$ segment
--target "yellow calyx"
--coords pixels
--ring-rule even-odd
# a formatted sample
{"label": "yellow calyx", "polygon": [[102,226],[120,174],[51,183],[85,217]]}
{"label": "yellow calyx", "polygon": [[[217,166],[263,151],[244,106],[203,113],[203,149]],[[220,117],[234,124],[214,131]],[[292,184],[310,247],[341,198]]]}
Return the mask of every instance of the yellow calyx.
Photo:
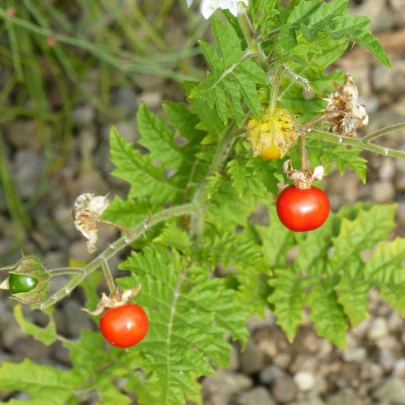
{"label": "yellow calyx", "polygon": [[264,109],[261,122],[255,118],[249,119],[247,127],[247,134],[252,146],[254,156],[259,156],[266,159],[273,160],[282,158],[294,145],[299,135],[296,129],[296,123],[292,115],[286,109],[278,109],[271,115],[269,111]]}

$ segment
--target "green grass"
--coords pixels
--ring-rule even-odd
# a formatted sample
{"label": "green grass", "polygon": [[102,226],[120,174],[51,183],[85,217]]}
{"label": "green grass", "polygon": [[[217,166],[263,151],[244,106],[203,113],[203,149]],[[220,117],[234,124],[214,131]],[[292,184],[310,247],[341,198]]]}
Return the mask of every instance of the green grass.
{"label": "green grass", "polygon": [[[0,89],[0,125],[5,126],[12,120],[19,118],[34,120],[41,140],[45,167],[38,192],[28,201],[22,201],[15,188],[10,167],[4,148],[3,134],[0,134],[0,180],[6,199],[13,227],[15,243],[21,244],[24,227],[29,230],[33,227],[29,211],[46,193],[50,173],[63,166],[70,149],[73,131],[72,111],[79,101],[89,103],[111,121],[115,119],[107,105],[112,88],[122,86],[135,86],[142,87],[143,75],[153,75],[176,81],[195,79],[199,73],[189,62],[191,57],[197,54],[196,40],[202,36],[208,24],[197,18],[187,7],[185,1],[163,0],[159,3],[144,1],[129,2],[124,0],[86,0],[66,1],[6,0],[0,8],[0,63],[3,68],[3,85]],[[176,14],[181,21],[187,21],[183,44],[172,43],[168,29],[168,22]],[[56,109],[50,100],[48,88],[56,89],[61,106]],[[88,84],[93,71],[99,72],[92,83],[98,89],[96,93],[89,91]]]}

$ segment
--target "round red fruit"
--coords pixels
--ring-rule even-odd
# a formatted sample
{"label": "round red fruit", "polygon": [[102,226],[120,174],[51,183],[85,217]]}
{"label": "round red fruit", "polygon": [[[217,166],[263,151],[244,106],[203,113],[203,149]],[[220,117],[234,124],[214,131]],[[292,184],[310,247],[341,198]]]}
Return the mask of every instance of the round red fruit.
{"label": "round red fruit", "polygon": [[289,229],[296,232],[301,232],[313,230],[319,228],[327,220],[330,210],[330,203],[327,194],[319,188],[313,187],[305,189],[300,189],[294,186],[289,186],[281,192],[278,198],[276,206],[278,216],[283,225]]}
{"label": "round red fruit", "polygon": [[102,315],[100,321],[100,330],[106,340],[113,345],[120,348],[127,348],[137,344],[144,338],[148,330],[148,319],[147,315],[143,309],[137,305],[133,304],[127,304],[119,307],[106,310]]}

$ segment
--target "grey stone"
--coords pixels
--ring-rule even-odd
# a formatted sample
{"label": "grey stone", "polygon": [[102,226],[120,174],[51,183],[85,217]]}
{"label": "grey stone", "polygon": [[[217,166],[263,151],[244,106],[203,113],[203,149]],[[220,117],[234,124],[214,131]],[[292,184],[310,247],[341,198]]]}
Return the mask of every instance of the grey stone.
{"label": "grey stone", "polygon": [[379,169],[379,175],[380,179],[385,180],[392,180],[395,175],[396,168],[395,165],[393,158],[386,157],[382,162],[382,163]]}
{"label": "grey stone", "polygon": [[86,104],[75,107],[72,113],[73,122],[76,127],[81,127],[79,128],[90,126],[88,125],[92,124],[95,119],[95,108],[90,104]]}
{"label": "grey stone", "polygon": [[377,32],[391,30],[394,25],[394,17],[386,5],[384,1],[365,0],[362,5],[354,9],[353,12],[358,15],[363,15],[371,18],[372,22],[370,23],[370,27],[373,32]]}
{"label": "grey stone", "polygon": [[336,394],[331,396],[326,400],[326,404],[329,405],[363,405],[363,401],[354,393],[350,391],[341,391]]}
{"label": "grey stone", "polygon": [[1,328],[0,331],[2,331],[1,335],[1,339],[2,347],[7,350],[12,351],[15,343],[17,340],[25,338],[27,336],[22,330],[15,319],[13,318],[12,314],[6,314],[1,316],[0,323]]}
{"label": "grey stone", "polygon": [[395,362],[393,374],[396,377],[403,379],[405,378],[405,358],[400,358]]}
{"label": "grey stone", "polygon": [[91,260],[94,256],[94,254],[88,252],[86,244],[86,240],[83,238],[84,239],[80,240],[74,242],[70,244],[69,251],[69,256],[70,258],[78,261],[87,262]]}
{"label": "grey stone", "polygon": [[400,28],[405,27],[405,4],[404,0],[390,0],[390,4],[394,12],[393,11],[393,16],[396,24],[398,28]]}
{"label": "grey stone", "polygon": [[308,391],[312,390],[315,386],[315,382],[316,382],[314,374],[308,371],[299,371],[294,375],[293,379],[295,383],[300,391]]}
{"label": "grey stone", "polygon": [[28,358],[34,362],[43,364],[48,362],[52,351],[52,347],[44,344],[36,340],[29,336],[25,336],[20,338],[13,342],[11,349],[12,352],[20,355],[24,358]]}
{"label": "grey stone", "polygon": [[376,341],[376,346],[381,350],[388,350],[393,352],[398,353],[401,351],[401,345],[400,343],[395,336],[387,334]]}
{"label": "grey stone", "polygon": [[18,392],[13,398],[17,401],[26,401],[30,399],[30,394],[26,392]]}
{"label": "grey stone", "polygon": [[259,386],[247,391],[240,394],[235,402],[239,405],[276,405],[268,390],[263,387]]}
{"label": "grey stone", "polygon": [[145,103],[148,108],[153,109],[160,108],[162,103],[162,93],[159,91],[149,91],[142,93],[139,97],[140,101],[144,103]]}
{"label": "grey stone", "polygon": [[378,364],[372,362],[369,360],[367,358],[361,366],[360,375],[360,379],[364,381],[365,380],[380,380],[383,374],[383,370],[381,366]]}
{"label": "grey stone", "polygon": [[205,377],[202,383],[202,393],[204,400],[204,404],[213,405],[227,405],[231,397],[239,393],[252,387],[253,383],[251,379],[243,374],[227,372],[228,371],[219,371],[218,375]]}
{"label": "grey stone", "polygon": [[231,371],[235,371],[239,370],[240,366],[240,358],[239,354],[240,350],[239,345],[238,346],[235,342],[233,345],[232,343],[232,349],[230,359],[230,361],[228,365],[227,370]]}
{"label": "grey stone", "polygon": [[290,353],[283,352],[278,354],[273,358],[273,362],[274,364],[282,369],[287,369],[291,363],[292,359],[292,357]]}
{"label": "grey stone", "polygon": [[400,330],[402,330],[404,326],[404,322],[403,317],[402,317],[394,310],[392,310],[392,311],[388,318],[388,327],[390,332],[394,332]]}
{"label": "grey stone", "polygon": [[363,347],[351,347],[347,350],[348,351],[343,353],[343,360],[346,362],[360,363],[364,361],[367,356],[367,352],[365,348]]}
{"label": "grey stone", "polygon": [[379,353],[378,359],[379,363],[386,371],[391,371],[394,366],[395,360],[391,351],[387,350],[381,350]]}
{"label": "grey stone", "polygon": [[[305,397],[295,402],[290,403],[289,405],[325,405],[324,401],[315,393],[311,393],[313,392],[306,394]],[[346,404],[349,405],[351,404]]]}
{"label": "grey stone", "polygon": [[280,368],[273,365],[270,365],[263,369],[260,373],[259,377],[262,384],[268,385],[272,384],[275,380],[281,377],[286,375],[284,371],[280,369]]}
{"label": "grey stone", "polygon": [[81,173],[79,177],[72,186],[74,187],[74,193],[76,196],[83,193],[94,193],[98,195],[105,195],[108,190],[108,186],[102,176],[98,171],[90,170],[92,171],[85,171]]}
{"label": "grey stone", "polygon": [[387,92],[391,95],[396,96],[404,94],[405,88],[405,62],[402,60],[395,60],[392,69],[387,69],[381,65],[376,65],[373,71],[372,78],[375,89],[382,92],[382,91]]}
{"label": "grey stone", "polygon": [[91,170],[92,166],[93,157],[94,151],[98,143],[98,140],[96,136],[96,130],[94,127],[90,127],[81,130],[79,134],[79,146],[81,157],[81,168],[85,170]]}
{"label": "grey stone", "polygon": [[57,341],[53,346],[52,354],[52,358],[63,365],[70,367],[72,366],[71,358],[70,357],[69,350],[62,345],[61,342]]}
{"label": "grey stone", "polygon": [[395,377],[391,377],[386,380],[378,387],[377,387],[373,393],[374,398],[381,400],[386,401],[393,405],[405,405],[405,381]]}
{"label": "grey stone", "polygon": [[246,374],[252,374],[260,371],[263,367],[264,358],[264,354],[262,353],[254,340],[254,338],[250,337],[247,342],[245,349],[241,354],[240,360],[241,362],[241,370]]}
{"label": "grey stone", "polygon": [[393,184],[389,181],[383,180],[384,181],[379,181],[372,184],[372,192],[373,200],[377,203],[385,203],[392,202],[395,198],[395,189]]}
{"label": "grey stone", "polygon": [[281,404],[284,404],[294,400],[297,394],[297,387],[293,380],[290,376],[284,376],[277,379],[274,383],[272,387],[271,392],[275,401]]}
{"label": "grey stone", "polygon": [[381,317],[377,317],[372,321],[368,331],[368,337],[369,339],[374,341],[388,334],[388,324],[386,319]]}
{"label": "grey stone", "polygon": [[[6,138],[9,144],[13,146],[16,149],[28,149],[32,150],[37,151],[41,150],[43,145],[41,137],[37,129],[35,121],[29,120],[15,119],[8,124],[5,130]],[[49,127],[45,130],[49,131]]]}
{"label": "grey stone", "polygon": [[110,111],[115,115],[119,117],[131,118],[135,116],[137,110],[138,102],[137,96],[133,89],[129,87],[121,87],[115,92],[111,94],[110,99]]}
{"label": "grey stone", "polygon": [[14,162],[15,171],[14,178],[16,187],[19,194],[23,199],[30,199],[36,192],[40,183],[42,175],[45,169],[44,161],[35,151],[26,149],[19,149],[15,155],[15,164]]}
{"label": "grey stone", "polygon": [[61,251],[51,251],[46,254],[46,255],[44,259],[44,265],[48,268],[58,268],[65,267],[68,262],[67,252]]}
{"label": "grey stone", "polygon": [[92,329],[93,323],[89,316],[82,310],[82,306],[76,300],[69,299],[63,308],[63,312],[65,317],[66,329],[67,335],[73,337],[77,338],[80,334],[83,329]]}
{"label": "grey stone", "polygon": [[124,138],[129,142],[133,142],[134,143],[136,142],[140,139],[140,135],[138,131],[137,132],[136,120],[130,120],[128,121],[122,121],[114,124],[114,125],[120,134]]}

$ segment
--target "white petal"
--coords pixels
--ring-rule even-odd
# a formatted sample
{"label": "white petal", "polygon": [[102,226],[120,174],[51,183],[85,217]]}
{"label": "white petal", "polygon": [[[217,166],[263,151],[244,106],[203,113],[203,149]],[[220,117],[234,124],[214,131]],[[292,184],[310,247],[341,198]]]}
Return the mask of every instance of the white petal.
{"label": "white petal", "polygon": [[238,4],[236,3],[232,3],[227,6],[229,7],[221,7],[222,9],[227,8],[235,17],[239,15],[237,14],[240,14],[240,10]]}
{"label": "white petal", "polygon": [[206,19],[210,18],[212,14],[216,11],[217,8],[219,8],[218,2],[215,0],[202,0],[200,7],[200,11],[204,18]]}
{"label": "white petal", "polygon": [[103,212],[108,208],[109,202],[108,198],[103,196],[97,196],[90,200],[90,201],[88,205],[88,209],[92,211],[94,213],[100,216],[101,216]]}
{"label": "white petal", "polygon": [[312,178],[315,180],[322,180],[322,179],[324,175],[324,167],[322,166],[316,166],[313,172]]}
{"label": "white petal", "polygon": [[93,231],[88,233],[89,239],[87,243],[86,242],[88,252],[90,253],[94,253],[97,249],[95,245],[98,239],[97,232],[96,230]]}
{"label": "white petal", "polygon": [[193,1],[194,0],[187,0],[187,4],[189,8],[190,7]]}

